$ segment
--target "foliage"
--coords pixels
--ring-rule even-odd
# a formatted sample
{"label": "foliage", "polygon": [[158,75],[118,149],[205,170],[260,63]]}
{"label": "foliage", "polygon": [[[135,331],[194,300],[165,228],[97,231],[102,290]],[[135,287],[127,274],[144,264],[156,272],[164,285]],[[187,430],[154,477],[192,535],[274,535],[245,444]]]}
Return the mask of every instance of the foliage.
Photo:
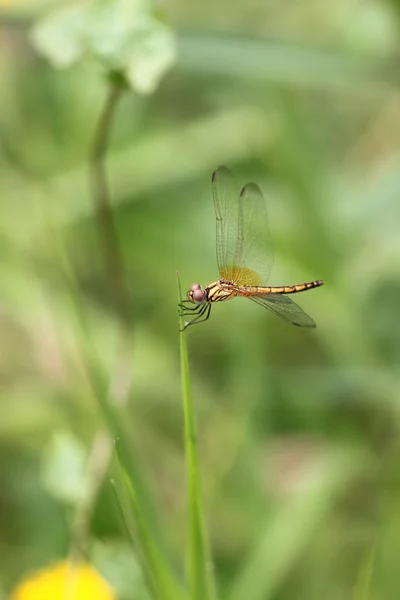
{"label": "foliage", "polygon": [[[134,4],[147,25],[126,17],[127,2],[107,0],[41,10],[38,3],[2,7],[1,65],[0,158],[2,197],[0,204],[1,393],[0,410],[0,592],[7,593],[28,573],[82,548],[122,600],[154,597],[146,565],[158,573],[158,588],[182,594],[212,557],[216,590],[207,582],[208,595],[231,600],[369,598],[398,598],[400,589],[397,565],[399,550],[399,390],[400,327],[397,315],[400,281],[398,138],[399,130],[397,55],[399,14],[395,3],[345,0],[327,5],[307,0],[301,3],[249,2],[163,3],[163,20],[153,6]],[[283,284],[322,278],[325,287],[301,295],[297,301],[318,323],[314,332],[293,328],[249,302],[237,300],[213,308],[209,321],[187,331],[188,363],[197,436],[193,455],[198,498],[199,552],[187,565],[188,532],[185,453],[190,441],[180,403],[179,335],[175,274],[178,268],[184,290],[196,280],[205,285],[216,278],[214,220],[210,188],[211,171],[219,164],[228,164],[239,186],[255,179],[266,197],[275,249],[275,266],[270,283]],[[128,337],[104,263],[104,254],[89,182],[89,153],[110,84],[98,71],[121,75],[125,85],[113,114],[106,165],[113,226],[124,268],[133,324]],[[119,459],[108,463],[116,437]],[[65,468],[70,478],[56,481]]]}

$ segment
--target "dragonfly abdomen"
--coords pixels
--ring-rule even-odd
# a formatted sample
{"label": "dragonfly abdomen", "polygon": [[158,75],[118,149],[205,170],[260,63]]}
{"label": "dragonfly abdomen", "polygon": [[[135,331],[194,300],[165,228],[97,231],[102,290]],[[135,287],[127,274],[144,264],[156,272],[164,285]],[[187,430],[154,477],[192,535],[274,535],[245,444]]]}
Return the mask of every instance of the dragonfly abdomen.
{"label": "dragonfly abdomen", "polygon": [[295,293],[308,290],[323,285],[323,283],[320,279],[315,281],[298,284],[290,286],[238,286],[237,289],[239,293],[238,295],[251,296],[260,296],[270,294],[288,294]]}
{"label": "dragonfly abdomen", "polygon": [[324,283],[320,280],[315,280],[317,281],[308,282],[300,284],[296,284],[291,286],[273,286],[269,288],[271,290],[270,293],[277,293],[286,294],[295,293],[321,286]]}

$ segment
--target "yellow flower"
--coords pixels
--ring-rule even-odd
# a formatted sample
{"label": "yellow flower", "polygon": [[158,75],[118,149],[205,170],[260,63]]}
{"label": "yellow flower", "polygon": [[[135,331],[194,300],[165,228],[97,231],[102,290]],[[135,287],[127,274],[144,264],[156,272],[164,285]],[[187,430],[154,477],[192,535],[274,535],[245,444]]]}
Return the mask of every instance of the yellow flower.
{"label": "yellow flower", "polygon": [[89,565],[84,564],[76,565],[70,564],[66,562],[62,562],[50,567],[46,568],[38,572],[18,585],[11,596],[9,600],[115,600],[115,596],[109,584]]}

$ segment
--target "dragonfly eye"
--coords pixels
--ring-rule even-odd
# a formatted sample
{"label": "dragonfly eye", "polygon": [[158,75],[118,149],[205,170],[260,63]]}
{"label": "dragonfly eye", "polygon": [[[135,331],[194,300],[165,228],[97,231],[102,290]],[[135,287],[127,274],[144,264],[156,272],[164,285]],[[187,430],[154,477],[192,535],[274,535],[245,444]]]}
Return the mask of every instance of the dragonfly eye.
{"label": "dragonfly eye", "polygon": [[200,287],[199,289],[192,291],[192,297],[194,302],[196,303],[200,303],[204,301],[204,293],[202,289]]}
{"label": "dragonfly eye", "polygon": [[190,301],[194,303],[202,303],[204,300],[204,292],[199,284],[194,284],[189,288],[191,289],[187,292],[187,296]]}

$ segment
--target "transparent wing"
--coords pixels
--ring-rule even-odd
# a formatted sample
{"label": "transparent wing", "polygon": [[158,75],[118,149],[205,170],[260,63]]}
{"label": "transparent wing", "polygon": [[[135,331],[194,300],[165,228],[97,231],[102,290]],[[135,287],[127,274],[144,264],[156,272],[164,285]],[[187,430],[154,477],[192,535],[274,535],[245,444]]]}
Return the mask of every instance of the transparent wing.
{"label": "transparent wing", "polygon": [[216,243],[217,261],[220,277],[228,281],[232,281],[234,260],[237,253],[239,222],[239,199],[234,185],[234,181],[231,172],[225,166],[220,166],[214,172],[212,178],[212,188],[213,198],[216,216]]}
{"label": "transparent wing", "polygon": [[292,299],[287,296],[276,294],[267,294],[263,296],[250,297],[250,299],[267,308],[279,316],[295,325],[303,327],[315,328],[316,325],[312,318],[305,313],[300,306],[297,305]]}
{"label": "transparent wing", "polygon": [[271,236],[269,231],[267,209],[264,197],[258,185],[254,183],[248,183],[241,191],[239,199],[239,235],[236,255],[234,261],[233,281],[239,285],[267,284],[273,264],[273,248]]}
{"label": "transparent wing", "polygon": [[273,249],[268,224],[266,204],[259,188],[256,184],[250,183],[244,186],[238,198],[231,173],[226,167],[221,166],[213,173],[212,184],[213,196],[216,215],[217,241],[217,261],[221,278],[239,285],[255,285],[267,282],[273,264]]}

